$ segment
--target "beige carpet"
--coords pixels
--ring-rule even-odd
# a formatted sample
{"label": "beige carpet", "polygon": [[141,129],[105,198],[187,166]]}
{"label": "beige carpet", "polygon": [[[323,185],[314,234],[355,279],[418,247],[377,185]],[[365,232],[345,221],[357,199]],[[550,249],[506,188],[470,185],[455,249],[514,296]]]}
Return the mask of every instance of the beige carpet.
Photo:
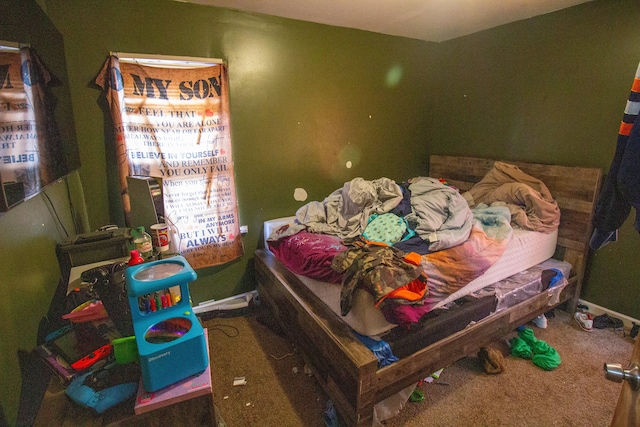
{"label": "beige carpet", "polygon": [[[510,356],[506,339],[492,344],[506,355],[506,371],[498,375],[485,375],[475,355],[444,368],[442,375],[436,382],[419,386],[425,395],[425,400],[419,403],[408,402],[397,416],[383,422],[383,426],[536,426],[609,426],[622,385],[604,379],[603,363],[621,363],[626,368],[635,342],[622,332],[606,329],[583,332],[567,313],[556,309],[554,318],[550,318],[546,330],[530,325],[536,336],[557,350],[562,359],[561,365],[553,371],[544,371],[530,361]],[[227,427],[268,426],[324,426],[323,414],[328,398],[312,376],[305,375],[303,358],[288,340],[278,334],[267,312],[259,308],[240,317],[214,318],[203,322],[209,331],[215,404]],[[235,377],[244,377],[246,385],[233,385]]]}

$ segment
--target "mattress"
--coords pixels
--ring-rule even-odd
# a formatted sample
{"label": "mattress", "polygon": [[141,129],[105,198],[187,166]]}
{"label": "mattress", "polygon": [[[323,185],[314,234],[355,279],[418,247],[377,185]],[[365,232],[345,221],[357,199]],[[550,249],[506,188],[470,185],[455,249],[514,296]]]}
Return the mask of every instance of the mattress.
{"label": "mattress", "polygon": [[[547,234],[518,229],[514,229],[512,237],[503,256],[482,275],[437,304],[435,308],[444,307],[456,300],[473,293],[488,285],[492,284],[551,258],[555,250],[557,238],[557,232]],[[374,307],[374,298],[364,290],[358,288],[354,294],[352,308],[346,316],[341,316],[340,301],[341,285],[324,282],[301,275],[297,275],[299,279],[339,317],[344,321],[355,331],[363,335],[374,337],[381,336],[398,325],[388,322],[381,311]],[[292,223],[295,217],[287,217],[264,222],[265,249],[267,248],[266,239],[274,230],[283,225]]]}
{"label": "mattress", "polygon": [[[559,301],[560,293],[568,281],[571,271],[571,265],[567,262],[551,258],[536,265],[485,287],[482,289],[471,294],[474,297],[482,298],[488,295],[494,295],[497,300],[495,310],[497,312],[505,309],[525,300],[546,290],[553,296],[550,299],[550,304],[555,304]],[[547,289],[543,283],[544,270],[554,270],[560,273],[557,278],[553,281],[553,285],[549,284]]]}
{"label": "mattress", "polygon": [[437,304],[434,308],[442,307],[457,299],[475,292],[485,287],[542,262],[552,257],[555,251],[557,240],[557,229],[552,233],[547,234],[543,233],[514,228],[512,237],[503,255],[482,275]]}

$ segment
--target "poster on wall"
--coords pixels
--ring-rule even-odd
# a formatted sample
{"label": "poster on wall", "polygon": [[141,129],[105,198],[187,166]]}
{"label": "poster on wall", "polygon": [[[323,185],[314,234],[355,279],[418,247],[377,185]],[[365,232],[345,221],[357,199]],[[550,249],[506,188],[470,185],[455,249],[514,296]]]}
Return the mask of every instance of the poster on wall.
{"label": "poster on wall", "polygon": [[55,99],[51,93],[50,86],[59,83],[57,78],[49,72],[33,49],[26,47],[10,51],[0,51],[0,181],[2,193],[0,200],[0,211],[5,211],[17,203],[36,195],[42,188],[60,178],[68,172],[66,159],[54,115]]}
{"label": "poster on wall", "polygon": [[229,123],[228,80],[224,63],[193,68],[166,68],[119,61],[117,56],[111,55],[95,81],[104,90],[113,121],[116,150],[125,216],[129,222],[131,208],[127,187],[127,176],[149,176],[161,179],[164,203],[164,215],[171,234],[170,238],[175,250],[185,257],[194,269],[223,264],[244,255],[238,217]]}

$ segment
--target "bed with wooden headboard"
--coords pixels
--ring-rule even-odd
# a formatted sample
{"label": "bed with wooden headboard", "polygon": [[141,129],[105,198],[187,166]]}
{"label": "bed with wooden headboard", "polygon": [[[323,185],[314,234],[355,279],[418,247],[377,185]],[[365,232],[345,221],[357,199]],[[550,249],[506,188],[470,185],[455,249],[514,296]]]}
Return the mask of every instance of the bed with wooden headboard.
{"label": "bed with wooden headboard", "polygon": [[[519,167],[522,171],[543,181],[557,202],[561,212],[556,249],[553,257],[571,264],[571,275],[559,298],[550,304],[552,296],[548,293],[540,293],[515,305],[486,317],[437,341],[415,349],[415,342],[420,339],[418,334],[413,340],[414,350],[388,366],[379,368],[377,358],[355,335],[351,328],[346,324],[305,286],[297,275],[288,270],[268,249],[258,249],[255,254],[255,264],[260,298],[305,357],[315,376],[347,424],[355,426],[371,425],[374,419],[374,405],[425,378],[434,372],[480,349],[561,303],[567,311],[573,312],[578,302],[586,266],[594,205],[601,184],[601,170],[597,168],[573,167],[517,162],[506,159],[502,161]],[[494,160],[477,158],[431,155],[429,165],[429,176],[436,178],[444,177],[462,192],[468,190],[492,168]]]}

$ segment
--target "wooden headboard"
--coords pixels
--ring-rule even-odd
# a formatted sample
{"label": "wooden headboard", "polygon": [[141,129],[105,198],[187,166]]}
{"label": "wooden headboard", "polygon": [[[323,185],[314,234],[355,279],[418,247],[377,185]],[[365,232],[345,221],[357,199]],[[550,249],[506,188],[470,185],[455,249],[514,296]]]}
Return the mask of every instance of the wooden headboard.
{"label": "wooden headboard", "polygon": [[[522,171],[544,182],[557,202],[561,211],[561,218],[558,234],[558,241],[554,257],[569,262],[573,267],[573,280],[577,280],[577,293],[569,302],[571,312],[575,309],[582,285],[589,249],[588,243],[592,232],[592,219],[596,200],[600,190],[602,171],[598,168],[574,167],[501,160],[500,161],[518,166]],[[466,157],[431,155],[429,165],[429,176],[436,178],[443,178],[463,192],[469,190],[475,183],[479,182],[492,167],[496,160]]]}

